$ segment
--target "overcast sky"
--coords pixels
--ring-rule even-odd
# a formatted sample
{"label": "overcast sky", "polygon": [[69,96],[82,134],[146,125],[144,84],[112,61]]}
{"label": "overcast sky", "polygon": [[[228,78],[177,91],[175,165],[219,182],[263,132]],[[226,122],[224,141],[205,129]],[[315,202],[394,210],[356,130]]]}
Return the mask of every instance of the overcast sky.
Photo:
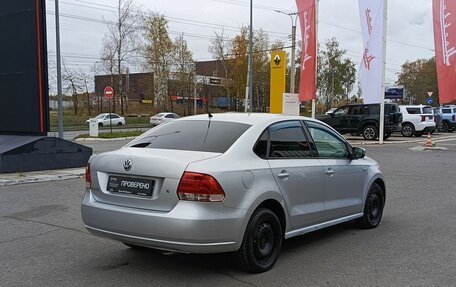
{"label": "overcast sky", "polygon": [[[249,24],[249,0],[135,0],[144,10],[157,11],[165,15],[169,22],[169,29],[172,39],[183,32],[196,61],[212,60],[208,50],[210,40],[214,35],[214,30],[221,31],[223,26],[227,37],[237,35],[238,27]],[[432,18],[432,0],[388,0],[388,29],[386,81],[394,84],[401,66],[404,62],[434,56],[434,48]],[[65,63],[72,68],[88,69],[98,60],[103,36],[107,30],[101,19],[111,20],[115,18],[114,10],[117,0],[60,0],[61,24],[61,47]],[[362,45],[358,7],[358,0],[320,0],[318,35],[320,44],[334,36],[340,43],[341,48],[348,50],[347,54],[358,66],[361,59]],[[254,0],[254,29],[260,28],[269,33],[271,42],[278,39],[286,41],[286,46],[290,46],[291,21],[288,16],[273,12],[277,9],[287,12],[293,12],[297,10],[294,0]],[[55,62],[55,41],[54,0],[47,0],[48,47],[50,60]],[[298,29],[298,40],[301,33]]]}

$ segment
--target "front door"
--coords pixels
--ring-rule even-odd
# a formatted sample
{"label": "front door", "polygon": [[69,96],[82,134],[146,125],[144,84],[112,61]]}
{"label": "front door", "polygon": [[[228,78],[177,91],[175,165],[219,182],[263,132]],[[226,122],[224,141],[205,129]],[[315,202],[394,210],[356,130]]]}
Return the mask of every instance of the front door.
{"label": "front door", "polygon": [[349,158],[348,146],[344,140],[330,129],[322,124],[307,120],[306,125],[313,139],[317,149],[319,161],[321,162],[325,175],[325,221],[331,220],[363,212],[362,211],[363,201],[363,179],[367,169],[356,161]]}

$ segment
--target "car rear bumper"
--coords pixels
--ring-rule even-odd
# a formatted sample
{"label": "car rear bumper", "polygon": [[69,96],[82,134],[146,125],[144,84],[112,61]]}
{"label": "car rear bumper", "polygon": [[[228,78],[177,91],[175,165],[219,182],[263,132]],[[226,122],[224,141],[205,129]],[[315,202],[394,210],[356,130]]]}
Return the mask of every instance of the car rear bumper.
{"label": "car rear bumper", "polygon": [[243,233],[242,227],[247,210],[228,207],[221,203],[202,203],[186,201],[181,201],[169,212],[158,212],[106,204],[96,201],[90,192],[86,192],[81,207],[81,213],[83,221],[87,230],[96,235],[105,237],[124,242],[158,249],[189,253],[208,253],[229,252],[238,250],[241,244]]}
{"label": "car rear bumper", "polygon": [[415,131],[417,132],[421,132],[425,133],[432,132],[436,129],[436,125],[435,122],[431,122],[429,123],[423,123],[415,125]]}

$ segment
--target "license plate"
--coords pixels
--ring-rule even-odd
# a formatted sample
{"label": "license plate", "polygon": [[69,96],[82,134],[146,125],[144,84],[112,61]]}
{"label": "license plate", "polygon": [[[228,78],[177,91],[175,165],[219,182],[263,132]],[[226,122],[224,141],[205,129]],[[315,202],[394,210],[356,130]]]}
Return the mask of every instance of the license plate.
{"label": "license plate", "polygon": [[150,179],[135,178],[118,176],[109,176],[107,190],[112,193],[116,193],[123,194],[141,196],[152,196],[152,192],[154,184],[154,181]]}

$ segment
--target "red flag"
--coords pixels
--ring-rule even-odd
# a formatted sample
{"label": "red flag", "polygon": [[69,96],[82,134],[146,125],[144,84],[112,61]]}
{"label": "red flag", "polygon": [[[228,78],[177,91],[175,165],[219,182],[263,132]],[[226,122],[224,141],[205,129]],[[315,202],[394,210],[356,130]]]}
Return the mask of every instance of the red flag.
{"label": "red flag", "polygon": [[299,100],[302,102],[316,99],[316,64],[317,50],[316,27],[316,5],[315,0],[296,0],[300,21],[302,37],[302,47],[301,68],[301,72],[299,90]]}
{"label": "red flag", "polygon": [[439,99],[441,104],[456,102],[456,1],[452,0],[433,0],[433,7],[434,33],[437,72],[439,95]]}

